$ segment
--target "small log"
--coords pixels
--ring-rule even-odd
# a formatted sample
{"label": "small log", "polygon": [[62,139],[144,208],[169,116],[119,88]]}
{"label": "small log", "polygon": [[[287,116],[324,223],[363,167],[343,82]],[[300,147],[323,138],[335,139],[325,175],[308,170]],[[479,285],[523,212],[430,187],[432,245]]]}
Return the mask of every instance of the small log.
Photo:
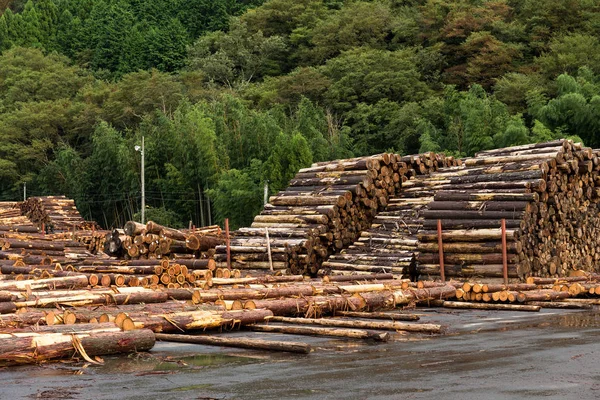
{"label": "small log", "polygon": [[395,321],[416,321],[420,319],[419,315],[411,314],[394,313],[378,312],[369,312],[347,311],[336,311],[334,315],[338,316],[353,317],[357,318],[374,319],[387,319]]}
{"label": "small log", "polygon": [[351,320],[320,318],[293,318],[287,317],[275,316],[270,319],[272,321],[305,325],[320,325],[334,327],[354,328],[365,329],[373,329],[401,331],[425,333],[440,333],[442,329],[441,325],[433,324],[420,324],[406,323],[394,321],[373,321]]}
{"label": "small log", "polygon": [[157,340],[163,341],[198,344],[228,347],[244,348],[258,350],[262,350],[288,352],[306,354],[310,353],[312,349],[310,345],[306,343],[277,341],[242,338],[230,338],[218,336],[200,335],[192,335],[170,334],[156,333],[155,335]]}
{"label": "small log", "polygon": [[[511,304],[504,304],[482,303],[462,302],[448,301],[444,301],[440,303],[442,307],[448,308],[461,309],[497,310],[518,311],[526,311],[535,312],[540,311],[540,306],[536,305],[532,305],[528,303],[527,305]],[[435,305],[439,303],[431,303]]]}
{"label": "small log", "polygon": [[389,332],[380,332],[365,330],[352,329],[332,328],[310,327],[283,326],[275,325],[270,325],[257,324],[253,325],[249,325],[247,328],[254,331],[265,332],[281,333],[298,335],[321,336],[329,336],[356,339],[369,339],[377,341],[385,342],[389,340],[390,336]]}

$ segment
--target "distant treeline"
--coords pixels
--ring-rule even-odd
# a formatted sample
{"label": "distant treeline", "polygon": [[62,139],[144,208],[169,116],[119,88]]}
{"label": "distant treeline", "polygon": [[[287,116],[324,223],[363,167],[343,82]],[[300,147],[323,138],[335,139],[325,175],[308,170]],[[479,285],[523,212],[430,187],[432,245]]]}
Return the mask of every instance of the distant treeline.
{"label": "distant treeline", "polygon": [[268,181],[271,193],[283,188],[298,169],[316,161],[393,151],[407,154],[433,150],[464,157],[479,150],[572,136],[592,147],[600,147],[600,3],[588,0],[382,0],[378,1],[294,0],[246,1],[222,0],[0,0],[0,200],[20,200],[25,182],[29,195],[64,194],[75,199],[82,214],[108,228],[140,215],[140,155],[134,148],[145,137],[147,216],[173,226],[219,222],[227,216],[235,227],[249,224],[262,205],[264,184]]}

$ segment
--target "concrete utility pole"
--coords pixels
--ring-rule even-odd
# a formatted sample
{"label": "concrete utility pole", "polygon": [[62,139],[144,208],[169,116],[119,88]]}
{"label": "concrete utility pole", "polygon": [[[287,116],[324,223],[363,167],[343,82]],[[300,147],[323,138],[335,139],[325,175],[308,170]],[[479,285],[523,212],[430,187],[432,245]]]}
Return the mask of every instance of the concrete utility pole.
{"label": "concrete utility pole", "polygon": [[268,197],[269,191],[269,182],[270,181],[266,180],[264,186],[264,194],[263,205],[265,205],[268,203],[269,195]]}
{"label": "concrete utility pole", "polygon": [[144,140],[144,136],[142,136],[141,146],[135,146],[135,150],[141,152],[141,223],[145,225],[145,155]]}

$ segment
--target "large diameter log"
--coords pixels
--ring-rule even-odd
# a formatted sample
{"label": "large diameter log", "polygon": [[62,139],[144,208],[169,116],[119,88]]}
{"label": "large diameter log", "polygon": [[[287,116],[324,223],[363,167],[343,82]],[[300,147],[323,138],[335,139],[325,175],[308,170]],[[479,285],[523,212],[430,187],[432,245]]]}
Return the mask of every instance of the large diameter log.
{"label": "large diameter log", "polygon": [[206,251],[210,249],[214,248],[225,243],[225,238],[214,236],[195,234],[190,234],[186,240],[186,245],[188,249],[202,251]]}
{"label": "large diameter log", "polygon": [[198,344],[217,346],[243,348],[258,350],[276,351],[297,353],[306,354],[310,353],[312,349],[309,344],[298,342],[273,341],[269,340],[240,338],[229,338],[220,336],[198,335],[164,334],[160,332],[155,334],[157,340],[163,341]]}
{"label": "large diameter log", "polygon": [[385,342],[389,340],[390,334],[387,332],[380,332],[355,329],[329,328],[311,327],[282,326],[272,325],[251,325],[247,328],[254,331],[265,332],[284,333],[298,335],[321,336],[327,336],[357,339],[368,339]]}
{"label": "large diameter log", "polygon": [[37,334],[0,334],[0,366],[34,363],[39,363],[44,361],[70,358],[83,350],[90,357],[124,353],[148,351],[155,345],[155,337],[153,332],[149,330],[137,330],[133,331],[98,332],[90,331],[78,334],[74,333],[66,334],[59,333]]}
{"label": "large diameter log", "polygon": [[245,325],[264,321],[273,316],[271,311],[263,309],[257,310],[246,310],[219,312],[202,310],[145,316],[139,315],[135,315],[131,317],[129,322],[123,321],[123,329],[140,329],[145,328],[150,329],[155,332],[183,332],[193,330],[213,329],[226,326]]}
{"label": "large diameter log", "polygon": [[426,324],[406,323],[394,321],[373,321],[351,320],[320,318],[294,318],[274,316],[271,321],[305,325],[320,325],[334,327],[387,330],[426,333],[440,333],[442,329],[441,325],[433,324]]}
{"label": "large diameter log", "polygon": [[28,288],[31,290],[47,288],[51,289],[64,288],[86,287],[88,284],[88,277],[85,275],[74,275],[76,276],[71,276],[33,280],[11,281],[4,281],[0,282],[0,290],[27,290]]}
{"label": "large diameter log", "polygon": [[126,235],[131,236],[140,235],[145,232],[146,225],[133,221],[127,221],[125,224],[123,229]]}

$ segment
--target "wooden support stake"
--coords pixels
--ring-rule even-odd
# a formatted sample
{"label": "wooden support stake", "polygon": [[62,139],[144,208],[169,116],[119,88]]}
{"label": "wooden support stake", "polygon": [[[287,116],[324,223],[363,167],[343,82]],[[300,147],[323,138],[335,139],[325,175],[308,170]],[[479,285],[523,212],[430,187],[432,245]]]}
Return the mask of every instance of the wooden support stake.
{"label": "wooden support stake", "polygon": [[438,219],[437,222],[438,243],[439,255],[440,273],[441,281],[444,282],[445,280],[444,253],[443,251],[442,230],[442,224],[440,219]]}
{"label": "wooden support stake", "polygon": [[271,251],[270,241],[269,236],[269,232],[267,227],[265,227],[266,236],[267,244],[267,248],[268,258],[270,270],[271,272],[275,271],[273,269],[273,265]]}
{"label": "wooden support stake", "polygon": [[502,240],[502,245],[503,267],[503,272],[504,284],[507,285],[508,283],[508,259],[507,252],[506,229],[506,220],[502,218],[501,222]]}
{"label": "wooden support stake", "polygon": [[231,270],[231,259],[230,242],[229,223],[228,218],[226,218],[225,221],[226,238],[227,258],[227,268]]}

